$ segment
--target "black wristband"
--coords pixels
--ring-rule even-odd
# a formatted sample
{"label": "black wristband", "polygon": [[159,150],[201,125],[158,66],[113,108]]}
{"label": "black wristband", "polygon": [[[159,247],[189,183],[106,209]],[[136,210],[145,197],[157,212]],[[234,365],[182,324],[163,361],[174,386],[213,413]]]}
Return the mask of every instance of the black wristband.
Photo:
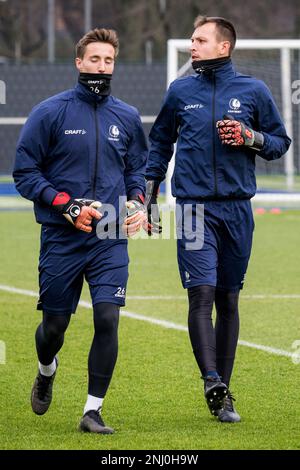
{"label": "black wristband", "polygon": [[256,131],[252,131],[254,132],[254,142],[251,148],[257,151],[258,151],[262,150],[264,143],[264,135],[261,133]]}
{"label": "black wristband", "polygon": [[145,206],[149,206],[152,203],[156,203],[156,200],[158,195],[160,182],[155,180],[148,180],[146,183],[146,189],[145,202]]}

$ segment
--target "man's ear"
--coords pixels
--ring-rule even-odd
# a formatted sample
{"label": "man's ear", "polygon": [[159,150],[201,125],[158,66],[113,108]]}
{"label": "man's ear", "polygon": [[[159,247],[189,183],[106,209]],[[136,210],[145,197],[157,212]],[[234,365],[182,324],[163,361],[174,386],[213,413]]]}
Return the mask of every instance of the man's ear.
{"label": "man's ear", "polygon": [[75,59],[75,65],[78,70],[81,71],[82,61],[83,60],[77,57]]}
{"label": "man's ear", "polygon": [[223,56],[227,56],[227,55],[229,56],[230,45],[230,41],[222,41],[220,47],[220,51],[222,55]]}

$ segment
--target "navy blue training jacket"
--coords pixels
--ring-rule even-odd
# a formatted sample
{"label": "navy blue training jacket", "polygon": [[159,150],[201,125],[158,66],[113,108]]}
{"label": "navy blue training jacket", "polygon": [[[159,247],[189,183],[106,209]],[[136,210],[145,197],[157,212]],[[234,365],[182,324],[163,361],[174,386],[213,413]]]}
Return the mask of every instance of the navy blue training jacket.
{"label": "navy blue training jacket", "polygon": [[58,224],[67,225],[68,221],[49,206],[58,192],[66,192],[73,198],[88,198],[114,205],[118,211],[118,200],[120,195],[130,197],[144,192],[144,177],[147,154],[147,145],[139,115],[136,109],[112,96],[98,97],[79,83],[75,88],[49,98],[36,106],[32,111],[22,130],[17,146],[15,166],[13,174],[17,190],[26,198],[33,201],[37,222],[48,225]]}
{"label": "navy blue training jacket", "polygon": [[[173,144],[177,141],[174,173],[172,179],[172,196],[184,199],[214,200],[227,198],[234,199],[245,199],[253,197],[256,191],[255,164],[256,153],[266,160],[279,159],[288,149],[291,141],[287,134],[271,94],[264,82],[251,77],[237,73],[230,62],[209,74],[194,75],[174,80],[167,93],[160,112],[150,132],[150,151],[145,178],[161,181],[165,178],[168,165],[173,153]],[[235,147],[227,145],[222,145],[217,133],[216,121],[221,120],[226,113],[264,135],[263,149],[258,152],[244,146]]]}

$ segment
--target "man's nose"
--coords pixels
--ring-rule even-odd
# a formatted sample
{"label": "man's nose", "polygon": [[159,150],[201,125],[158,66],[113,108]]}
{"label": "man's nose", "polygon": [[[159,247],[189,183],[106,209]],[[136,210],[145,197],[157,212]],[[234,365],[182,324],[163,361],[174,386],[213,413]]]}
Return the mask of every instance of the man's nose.
{"label": "man's nose", "polygon": [[104,73],[105,71],[105,63],[103,62],[101,62],[98,67],[98,73]]}

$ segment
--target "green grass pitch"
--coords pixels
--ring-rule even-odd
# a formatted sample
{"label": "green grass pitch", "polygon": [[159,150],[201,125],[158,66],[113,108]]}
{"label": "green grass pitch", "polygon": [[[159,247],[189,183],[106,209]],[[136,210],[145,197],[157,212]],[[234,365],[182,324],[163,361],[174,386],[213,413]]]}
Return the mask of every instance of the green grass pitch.
{"label": "green grass pitch", "polygon": [[[77,429],[87,394],[87,357],[92,337],[92,310],[80,307],[71,322],[60,357],[60,364],[54,386],[54,398],[48,413],[40,418],[31,412],[29,396],[37,368],[34,342],[34,333],[41,314],[35,311],[36,298],[7,292],[0,288],[1,309],[0,339],[6,347],[6,362],[0,365],[0,449],[7,449],[216,449],[300,449],[299,429],[300,407],[299,395],[300,383],[300,364],[294,364],[290,358],[243,346],[238,347],[235,368],[231,386],[243,422],[236,424],[220,424],[209,414],[203,398],[203,390],[186,332],[172,329],[122,316],[120,322],[119,337],[120,343],[118,360],[113,379],[105,402],[103,415],[106,423],[116,429],[116,434],[109,436],[80,434]],[[240,304],[241,325],[240,340],[293,352],[292,344],[300,338],[300,249],[300,211],[287,211],[277,215],[269,214],[257,216],[253,252]],[[187,320],[187,304],[177,270],[175,241],[159,240],[131,240],[130,245],[130,275],[126,310],[149,317],[167,320],[186,326]],[[16,212],[0,212],[1,253],[0,284],[37,292],[37,267],[39,244],[39,230],[30,211]],[[161,296],[161,299],[138,299],[134,296]],[[89,300],[88,290],[85,285],[81,300]],[[169,301],[164,296],[177,296]]]}

